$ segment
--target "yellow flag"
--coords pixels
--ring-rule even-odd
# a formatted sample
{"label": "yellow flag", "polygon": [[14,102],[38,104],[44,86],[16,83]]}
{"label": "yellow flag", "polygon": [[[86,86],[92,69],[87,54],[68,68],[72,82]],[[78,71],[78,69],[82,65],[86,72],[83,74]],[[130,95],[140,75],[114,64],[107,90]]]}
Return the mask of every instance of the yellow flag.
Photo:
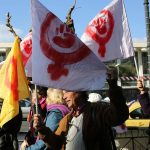
{"label": "yellow flag", "polygon": [[3,100],[3,103],[0,115],[0,127],[1,127],[7,122],[16,116],[19,112],[19,100],[29,97],[29,91],[27,81],[25,74],[24,68],[22,60],[22,56],[20,50],[20,41],[18,37],[16,37],[12,48],[0,71],[0,98],[4,99]]}

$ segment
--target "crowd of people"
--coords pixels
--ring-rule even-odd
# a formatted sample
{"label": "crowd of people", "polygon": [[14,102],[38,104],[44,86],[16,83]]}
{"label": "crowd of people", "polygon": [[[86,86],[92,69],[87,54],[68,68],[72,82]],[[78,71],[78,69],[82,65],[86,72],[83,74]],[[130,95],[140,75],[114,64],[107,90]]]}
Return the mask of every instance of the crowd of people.
{"label": "crowd of people", "polygon": [[[122,89],[117,84],[117,80],[113,72],[108,72],[108,76],[107,80],[109,85],[109,93],[110,103],[105,103],[102,101],[96,102],[90,102],[87,91],[70,91],[54,89],[48,89],[46,101],[47,109],[46,114],[44,119],[38,114],[33,115],[33,124],[34,132],[36,132],[36,138],[35,143],[29,145],[26,139],[24,141],[21,145],[21,150],[45,149],[58,150],[56,149],[75,150],[77,149],[86,150],[96,149],[94,150],[102,149],[106,150],[110,149],[115,149],[115,145],[112,131],[112,127],[118,125],[122,124],[127,119],[129,114],[125,99],[122,93]],[[53,101],[51,97],[51,102],[48,103],[48,98],[54,94],[52,93],[57,91],[57,97],[53,96]],[[57,101],[56,100],[59,94],[63,102]]]}
{"label": "crowd of people", "polygon": [[[116,149],[113,132],[113,127],[121,125],[128,119],[129,113],[128,107],[126,104],[126,100],[123,94],[122,88],[117,85],[117,76],[115,75],[115,71],[112,69],[107,72],[107,81],[109,85],[108,96],[109,101],[103,101],[101,96],[97,93],[90,93],[90,94],[86,91],[68,91],[59,89],[49,88],[38,86],[36,92],[34,89],[32,92],[32,97],[31,99],[32,103],[30,112],[28,116],[29,130],[24,139],[24,140],[19,148],[18,144],[17,135],[21,127],[22,115],[21,108],[19,114],[14,118],[5,124],[0,130],[0,149],[3,150],[64,150],[106,150],[114,150]],[[149,118],[150,114],[150,101],[148,93],[145,88],[142,80],[137,80],[137,89],[139,90],[138,101],[140,102],[143,112],[144,116]],[[36,97],[38,101],[38,113],[36,113],[36,101]]]}

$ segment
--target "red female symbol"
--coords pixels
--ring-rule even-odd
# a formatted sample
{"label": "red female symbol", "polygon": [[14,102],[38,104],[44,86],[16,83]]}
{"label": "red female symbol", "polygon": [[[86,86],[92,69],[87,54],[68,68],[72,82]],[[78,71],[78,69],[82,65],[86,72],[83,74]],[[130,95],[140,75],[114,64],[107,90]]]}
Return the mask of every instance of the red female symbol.
{"label": "red female symbol", "polygon": [[29,59],[32,53],[32,32],[30,32],[25,38],[22,42],[21,40],[20,46],[21,46],[22,57],[24,66],[25,66]]}
{"label": "red female symbol", "polygon": [[[69,53],[65,53],[57,51],[52,45],[52,41],[53,41],[53,44],[57,45],[57,47],[68,49],[74,48],[73,47],[75,43],[80,44],[78,43],[82,41],[78,41],[76,40],[80,40],[75,37],[75,35],[71,33],[71,31],[67,28],[65,24],[61,23],[59,28],[55,27],[56,29],[56,35],[52,37],[49,37],[47,33],[48,33],[48,29],[51,29],[51,25],[54,19],[57,19],[55,15],[51,13],[48,13],[46,17],[41,26],[40,43],[41,49],[44,55],[55,63],[49,65],[47,69],[47,70],[51,75],[51,79],[53,80],[57,80],[63,75],[67,76],[69,71],[68,70],[68,69],[64,67],[64,65],[69,64],[73,64],[80,61],[89,55],[91,51],[82,43],[80,47],[77,47],[75,51]],[[49,38],[53,39],[50,41]]]}
{"label": "red female symbol", "polygon": [[[99,43],[99,48],[98,53],[99,53],[101,57],[105,57],[106,49],[105,44],[106,46],[106,44],[110,39],[111,38],[114,27],[114,19],[111,13],[107,10],[102,10],[99,15],[100,16],[91,23],[93,24],[91,24],[87,27],[86,32],[98,45]],[[91,27],[95,27],[97,32],[97,33],[92,30],[91,31]]]}

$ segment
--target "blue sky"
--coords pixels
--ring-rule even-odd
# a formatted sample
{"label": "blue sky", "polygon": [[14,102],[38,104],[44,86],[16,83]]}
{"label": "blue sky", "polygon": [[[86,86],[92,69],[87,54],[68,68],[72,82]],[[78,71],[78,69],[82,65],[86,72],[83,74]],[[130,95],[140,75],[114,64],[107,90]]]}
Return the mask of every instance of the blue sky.
{"label": "blue sky", "polygon": [[[0,9],[0,42],[11,42],[13,41],[13,37],[7,30],[6,25],[5,27],[6,19],[6,15],[9,11],[12,17],[11,22],[12,25],[15,29],[18,35],[22,38],[27,34],[31,26],[31,17],[30,0],[1,0]],[[80,38],[90,20],[102,9],[112,1],[110,0],[75,0],[77,1],[75,10],[72,14],[72,17],[74,20],[75,27],[77,36]],[[125,5],[129,23],[130,28],[133,40],[138,40],[142,41],[146,39],[146,30],[145,19],[144,4],[144,0],[124,0]],[[66,17],[69,9],[71,7],[74,2],[74,0],[40,0],[40,2],[44,5],[52,12],[56,15],[64,22],[66,21]]]}

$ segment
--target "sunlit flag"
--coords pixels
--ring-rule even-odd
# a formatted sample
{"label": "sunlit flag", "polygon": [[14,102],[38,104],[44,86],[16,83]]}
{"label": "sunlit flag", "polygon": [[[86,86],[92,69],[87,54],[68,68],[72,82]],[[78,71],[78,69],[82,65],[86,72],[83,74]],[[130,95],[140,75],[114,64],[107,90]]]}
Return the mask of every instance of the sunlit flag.
{"label": "sunlit flag", "polygon": [[1,80],[0,87],[0,98],[4,99],[3,100],[3,103],[0,115],[0,127],[1,127],[7,122],[16,116],[19,112],[19,100],[29,97],[29,91],[27,81],[25,74],[22,58],[20,50],[20,41],[18,37],[16,37],[16,38],[13,45],[11,50],[4,63],[1,69],[0,70],[0,82]]}
{"label": "sunlit flag", "polygon": [[26,74],[28,77],[32,77],[32,32],[29,32],[23,39],[20,44],[22,56],[23,62],[25,69]]}
{"label": "sunlit flag", "polygon": [[122,59],[130,57],[134,55],[134,51],[131,34],[130,31],[127,17],[123,0],[113,0],[110,4],[100,11],[90,22],[86,28],[86,29],[81,38],[81,39],[98,57],[101,61],[108,61],[113,60],[118,58]]}
{"label": "sunlit flag", "polygon": [[104,85],[106,77],[106,67],[88,47],[74,34],[71,31],[61,20],[46,8],[37,0],[31,0],[32,18],[32,37],[33,35],[32,41],[33,45],[32,46],[32,75],[33,83],[49,87],[58,88],[69,90],[94,90],[102,88]]}

